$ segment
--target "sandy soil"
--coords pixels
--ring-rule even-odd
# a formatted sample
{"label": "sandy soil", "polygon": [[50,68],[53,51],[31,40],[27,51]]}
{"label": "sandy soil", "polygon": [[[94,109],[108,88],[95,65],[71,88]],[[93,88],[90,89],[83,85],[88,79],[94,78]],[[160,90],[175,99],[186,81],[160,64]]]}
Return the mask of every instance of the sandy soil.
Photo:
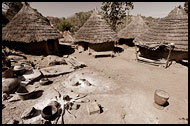
{"label": "sandy soil", "polygon": [[[2,122],[7,123],[11,119],[15,119],[20,120],[20,116],[26,108],[42,103],[45,103],[45,99],[50,99],[57,95],[53,87],[63,94],[68,94],[72,97],[74,97],[78,94],[87,94],[87,96],[84,100],[92,101],[96,100],[96,102],[102,106],[103,112],[99,114],[88,115],[86,107],[86,103],[80,103],[80,108],[77,110],[73,110],[70,112],[78,118],[75,118],[67,112],[64,117],[65,124],[74,123],[120,123],[135,124],[139,123],[152,124],[166,124],[170,123],[179,124],[188,123],[188,121],[180,118],[188,118],[188,69],[187,67],[177,63],[173,63],[169,68],[165,69],[165,68],[137,62],[135,59],[135,49],[131,47],[126,49],[126,46],[124,51],[113,58],[109,57],[95,58],[87,54],[87,52],[81,53],[76,52],[72,55],[76,57],[80,61],[84,62],[88,67],[79,69],[69,74],[57,76],[49,79],[53,81],[53,84],[46,86],[39,85],[38,82],[34,83],[38,89],[44,91],[41,97],[35,99],[10,103],[4,100],[3,103],[7,106],[2,111]],[[169,105],[162,110],[157,109],[153,106],[154,98],[154,91],[157,89],[162,89],[169,93],[170,98],[168,99]],[[71,86],[78,78],[86,78],[93,86]],[[30,56],[28,59],[39,59]]]}

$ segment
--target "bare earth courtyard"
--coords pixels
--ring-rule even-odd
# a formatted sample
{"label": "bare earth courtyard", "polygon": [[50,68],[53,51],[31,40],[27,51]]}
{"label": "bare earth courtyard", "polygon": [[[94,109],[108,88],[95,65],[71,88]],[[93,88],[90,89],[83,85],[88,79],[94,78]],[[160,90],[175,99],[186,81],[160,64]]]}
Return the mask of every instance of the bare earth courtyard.
{"label": "bare earth courtyard", "polygon": [[[64,124],[79,123],[91,123],[100,124],[104,123],[135,124],[139,123],[154,124],[170,123],[181,124],[188,124],[188,67],[182,65],[174,62],[169,68],[165,69],[165,68],[137,62],[135,59],[135,48],[131,47],[127,47],[122,53],[116,55],[116,57],[105,57],[95,58],[86,52],[80,53],[76,52],[71,55],[75,57],[80,61],[84,62],[88,66],[83,68],[78,69],[71,73],[49,78],[53,83],[47,86],[43,86],[36,82],[34,84],[38,90],[43,90],[42,96],[36,99],[22,100],[13,102],[3,101],[6,107],[2,111],[2,123],[4,124],[12,119],[19,120],[19,122],[27,123],[31,123],[35,121],[35,117],[28,120],[21,121],[21,116],[25,109],[33,107],[37,108],[41,105],[45,105],[48,101],[58,95],[54,88],[62,94],[68,95],[72,98],[76,97],[76,95],[88,95],[83,98],[83,102],[79,103],[80,107],[76,110],[72,109],[71,114],[65,111],[64,120]],[[162,110],[160,110],[154,107],[154,93],[156,89],[164,89],[169,95],[169,105]],[[87,109],[87,103],[95,100],[102,107],[102,112],[89,115]],[[89,86],[72,86],[72,80],[74,84],[75,78],[86,78],[93,85]],[[39,56],[26,55],[28,60],[36,59],[40,63]]]}

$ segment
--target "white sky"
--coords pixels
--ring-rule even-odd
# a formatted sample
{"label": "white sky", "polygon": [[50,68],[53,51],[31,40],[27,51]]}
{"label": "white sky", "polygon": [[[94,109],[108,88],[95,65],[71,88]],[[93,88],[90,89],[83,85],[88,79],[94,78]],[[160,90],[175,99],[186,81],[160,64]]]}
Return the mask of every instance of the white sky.
{"label": "white sky", "polygon": [[[30,3],[31,7],[32,7],[36,9],[45,16],[62,17],[68,17],[74,15],[75,13],[83,11],[84,12],[94,9],[96,6],[99,10],[100,9],[102,2],[32,2]],[[143,16],[151,16],[157,18],[161,18],[167,16],[169,12],[177,6],[181,5],[184,6],[184,2],[133,2],[134,4],[134,8],[130,13],[130,14],[135,15],[140,14]]]}

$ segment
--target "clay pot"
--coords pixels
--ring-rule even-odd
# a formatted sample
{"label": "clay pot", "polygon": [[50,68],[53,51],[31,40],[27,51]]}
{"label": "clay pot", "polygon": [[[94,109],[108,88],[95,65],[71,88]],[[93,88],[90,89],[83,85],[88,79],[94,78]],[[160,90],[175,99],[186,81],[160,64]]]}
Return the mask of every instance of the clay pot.
{"label": "clay pot", "polygon": [[44,119],[49,120],[54,120],[56,117],[58,110],[56,106],[52,105],[48,105],[44,108],[43,109],[41,112],[41,115]]}
{"label": "clay pot", "polygon": [[55,101],[51,101],[48,105],[52,105],[58,108],[61,106],[59,102]]}
{"label": "clay pot", "polygon": [[17,89],[16,94],[20,95],[19,96],[22,100],[26,100],[33,96],[34,95],[35,87],[32,85],[27,85],[29,86],[24,87],[26,86],[21,86]]}
{"label": "clay pot", "polygon": [[8,93],[12,91],[14,89],[20,84],[20,81],[16,78],[7,78],[3,81],[2,82],[2,89],[3,93]]}
{"label": "clay pot", "polygon": [[14,76],[13,71],[13,67],[9,68],[2,68],[2,72],[3,70],[2,74],[2,78],[12,78]]}
{"label": "clay pot", "polygon": [[161,106],[165,105],[166,103],[169,98],[169,97],[168,93],[162,90],[157,89],[154,94],[154,97],[155,103]]}

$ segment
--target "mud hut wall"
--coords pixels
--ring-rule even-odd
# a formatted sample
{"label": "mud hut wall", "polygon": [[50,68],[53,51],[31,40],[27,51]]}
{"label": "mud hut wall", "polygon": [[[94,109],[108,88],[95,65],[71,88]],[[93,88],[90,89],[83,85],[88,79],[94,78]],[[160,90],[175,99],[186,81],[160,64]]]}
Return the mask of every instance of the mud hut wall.
{"label": "mud hut wall", "polygon": [[59,42],[58,39],[54,39],[56,40],[48,40],[46,44],[46,48],[47,54],[56,54],[60,52],[61,51],[59,46]]}
{"label": "mud hut wall", "polygon": [[93,44],[89,43],[88,45],[91,51],[101,52],[102,51],[113,51],[114,49],[114,42],[108,42],[106,43],[101,43]]}
{"label": "mud hut wall", "polygon": [[126,39],[122,38],[120,39],[119,39],[118,43],[119,45],[123,45],[123,44],[127,45],[131,47],[134,46],[134,42],[132,41],[135,39],[131,38],[132,39]]}
{"label": "mud hut wall", "polygon": [[[140,54],[144,57],[152,59],[160,59],[162,58],[167,59],[169,52],[170,51],[165,49],[155,50],[151,50],[143,47],[139,47]],[[175,51],[175,50],[171,52],[170,59],[173,60],[180,61],[178,60],[188,59],[188,52],[184,51]]]}
{"label": "mud hut wall", "polygon": [[77,42],[77,47],[78,51],[84,51],[88,50],[88,43],[84,42],[79,42],[78,44]]}
{"label": "mud hut wall", "polygon": [[58,43],[59,45],[58,41],[54,40],[48,40],[50,41],[34,42],[29,43],[17,42],[3,42],[5,46],[10,47],[8,48],[14,49],[18,51],[21,51],[27,54],[42,55],[44,55],[55,54],[59,52],[59,47]]}

